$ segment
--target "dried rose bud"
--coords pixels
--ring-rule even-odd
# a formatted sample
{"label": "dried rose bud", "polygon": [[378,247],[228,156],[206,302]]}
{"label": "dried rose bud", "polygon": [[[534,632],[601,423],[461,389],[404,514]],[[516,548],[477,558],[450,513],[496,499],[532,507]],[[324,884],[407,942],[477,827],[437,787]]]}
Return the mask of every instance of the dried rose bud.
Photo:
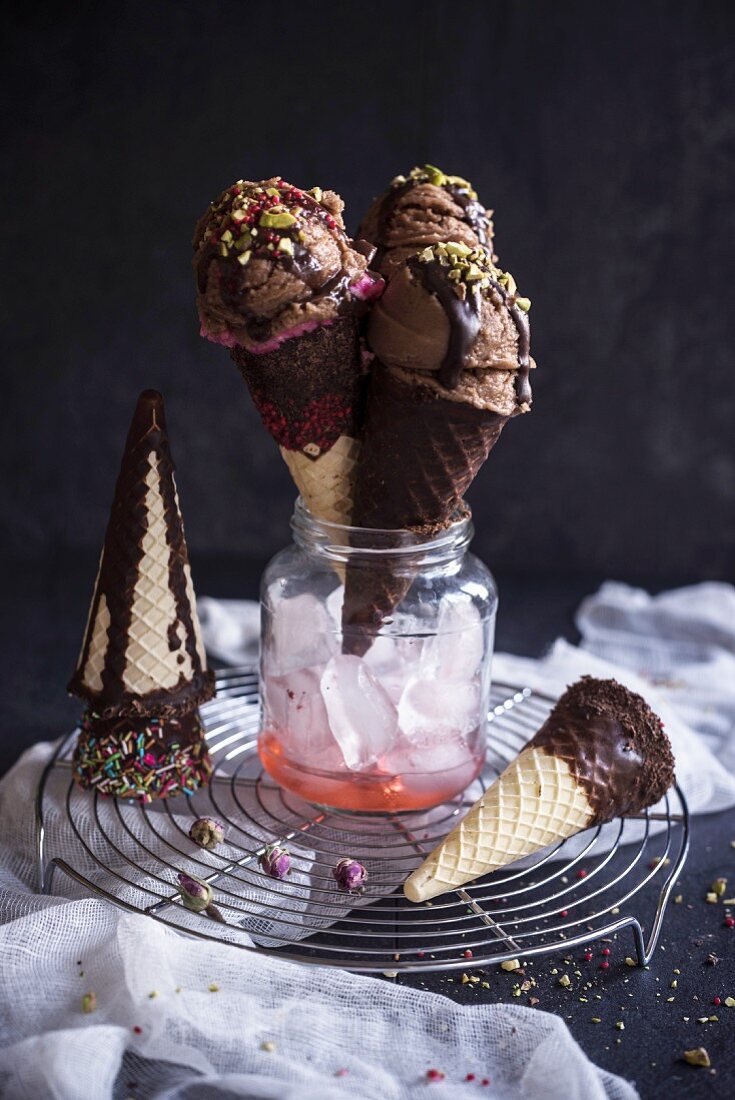
{"label": "dried rose bud", "polygon": [[261,868],[266,874],[275,879],[282,879],[291,872],[291,857],[287,849],[281,847],[275,844],[267,846],[263,852],[258,858],[258,863]]}
{"label": "dried rose bud", "polygon": [[344,857],[338,860],[333,870],[333,875],[339,889],[349,893],[363,893],[368,876],[366,869],[360,862],[349,857]]}
{"label": "dried rose bud", "polygon": [[197,845],[208,850],[213,850],[224,840],[224,827],[221,822],[211,817],[200,817],[193,823],[189,831],[189,836]]}
{"label": "dried rose bud", "polygon": [[200,879],[190,876],[183,872],[178,872],[178,878],[180,885],[180,892],[184,906],[191,911],[199,913],[207,909],[212,901],[213,894],[209,885]]}

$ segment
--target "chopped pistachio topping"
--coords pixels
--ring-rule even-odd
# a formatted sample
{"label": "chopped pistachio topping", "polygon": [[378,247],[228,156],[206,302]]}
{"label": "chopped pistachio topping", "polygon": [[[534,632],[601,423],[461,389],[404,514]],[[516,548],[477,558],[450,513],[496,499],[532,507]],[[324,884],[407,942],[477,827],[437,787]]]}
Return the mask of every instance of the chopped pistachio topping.
{"label": "chopped pistachio topping", "polygon": [[711,1066],[711,1062],[707,1050],[702,1047],[689,1050],[685,1050],[683,1054],[684,1061],[690,1065],[707,1068]]}
{"label": "chopped pistachio topping", "polygon": [[402,186],[409,179],[421,183],[428,183],[438,187],[451,186],[468,193],[472,199],[477,199],[477,195],[470,182],[460,176],[447,174],[437,167],[430,164],[414,167],[407,176],[401,175],[396,176],[391,182],[392,187]]}
{"label": "chopped pistachio topping", "polygon": [[461,297],[466,287],[487,293],[499,286],[507,297],[508,305],[516,305],[525,312],[529,311],[531,303],[529,299],[517,296],[517,287],[513,276],[497,268],[488,252],[481,247],[471,248],[463,242],[442,242],[425,247],[416,253],[416,259],[421,263],[436,262],[447,270],[447,276],[456,286]]}
{"label": "chopped pistachio topping", "polygon": [[288,228],[296,223],[296,217],[288,211],[285,210],[281,211],[267,211],[261,214],[258,224],[264,228],[283,229]]}

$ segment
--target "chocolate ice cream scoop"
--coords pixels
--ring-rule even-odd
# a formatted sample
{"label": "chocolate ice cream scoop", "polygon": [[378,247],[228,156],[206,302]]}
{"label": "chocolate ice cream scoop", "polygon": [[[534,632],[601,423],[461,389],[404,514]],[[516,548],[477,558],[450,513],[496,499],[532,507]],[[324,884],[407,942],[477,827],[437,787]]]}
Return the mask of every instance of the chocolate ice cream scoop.
{"label": "chocolate ice cream scoop", "polygon": [[199,221],[194,237],[197,302],[204,336],[217,343],[264,353],[275,349],[285,340],[333,323],[381,290],[382,280],[367,269],[374,250],[363,241],[354,245],[346,235],[342,218],[343,201],[333,192],[314,188],[306,192],[276,177],[262,182],[238,181],[218,198]]}
{"label": "chocolate ice cream scoop", "polygon": [[387,191],[373,202],[357,233],[378,248],[376,268],[389,277],[406,257],[420,247],[448,240],[460,241],[472,247],[480,246],[492,252],[493,234],[492,212],[484,208],[471,184],[461,177],[449,175],[430,164],[413,168],[409,174],[396,176]]}
{"label": "chocolate ice cream scoop", "polygon": [[531,301],[518,295],[514,277],[496,267],[486,249],[472,248],[460,240],[434,244],[415,253],[397,268],[369,318],[368,339],[372,350],[387,368],[401,372],[421,372],[421,382],[436,390],[445,399],[459,401],[507,415],[528,410],[532,397],[528,377],[531,366],[528,314]]}

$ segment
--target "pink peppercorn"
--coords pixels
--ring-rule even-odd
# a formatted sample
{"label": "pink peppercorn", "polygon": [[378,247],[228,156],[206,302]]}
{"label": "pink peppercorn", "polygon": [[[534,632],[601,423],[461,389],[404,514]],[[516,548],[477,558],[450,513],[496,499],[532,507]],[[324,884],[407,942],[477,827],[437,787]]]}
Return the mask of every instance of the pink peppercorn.
{"label": "pink peppercorn", "polygon": [[482,1079],[481,1084],[482,1086],[486,1087],[490,1084],[490,1080],[489,1078],[486,1078]]}
{"label": "pink peppercorn", "polygon": [[604,961],[600,963],[600,967],[599,968],[604,970],[609,968],[609,964],[610,965],[608,961],[604,960]]}
{"label": "pink peppercorn", "polygon": [[440,1070],[432,1068],[428,1070],[426,1076],[429,1081],[440,1081],[445,1079],[445,1074]]}
{"label": "pink peppercorn", "polygon": [[610,949],[606,947],[607,948],[603,948],[601,952],[602,956],[609,956],[611,953]]}
{"label": "pink peppercorn", "polygon": [[567,910],[563,910],[559,912],[560,917],[565,918],[569,915]]}
{"label": "pink peppercorn", "polygon": [[577,873],[577,877],[581,879],[582,879],[586,877],[588,872],[584,869],[579,869]]}
{"label": "pink peppercorn", "polygon": [[467,1081],[471,1081],[475,1080],[475,1074],[470,1072],[466,1075],[465,1080]]}
{"label": "pink peppercorn", "polygon": [[713,1005],[718,1006],[720,1006],[722,1002],[721,1003],[721,999],[718,995],[713,998]]}
{"label": "pink peppercorn", "polygon": [[726,927],[731,928],[735,926],[735,919],[731,916],[725,917],[724,923]]}
{"label": "pink peppercorn", "polygon": [[471,949],[466,949],[463,953],[463,957],[468,958],[468,959],[473,957],[473,953],[472,953]]}
{"label": "pink peppercorn", "polygon": [[583,957],[586,962],[591,962],[593,957],[592,952],[586,952]]}

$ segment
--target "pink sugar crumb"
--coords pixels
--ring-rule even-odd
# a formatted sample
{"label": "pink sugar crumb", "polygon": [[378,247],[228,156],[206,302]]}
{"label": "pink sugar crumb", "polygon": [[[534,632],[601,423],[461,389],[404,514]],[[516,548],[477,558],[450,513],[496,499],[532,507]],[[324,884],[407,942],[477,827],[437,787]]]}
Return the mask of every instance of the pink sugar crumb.
{"label": "pink sugar crumb", "polygon": [[238,342],[232,334],[226,331],[221,333],[214,333],[209,330],[203,320],[201,320],[200,335],[205,338],[214,343],[230,348],[238,346]]}
{"label": "pink sugar crumb", "polygon": [[380,276],[370,272],[365,272],[357,281],[350,285],[349,289],[352,296],[360,300],[364,301],[379,297],[383,292],[385,285],[384,279]]}
{"label": "pink sugar crumb", "polygon": [[284,330],[276,334],[267,341],[250,346],[247,350],[252,354],[262,354],[276,350],[286,341],[322,327],[327,327],[335,322],[331,319],[319,321],[308,321]]}

